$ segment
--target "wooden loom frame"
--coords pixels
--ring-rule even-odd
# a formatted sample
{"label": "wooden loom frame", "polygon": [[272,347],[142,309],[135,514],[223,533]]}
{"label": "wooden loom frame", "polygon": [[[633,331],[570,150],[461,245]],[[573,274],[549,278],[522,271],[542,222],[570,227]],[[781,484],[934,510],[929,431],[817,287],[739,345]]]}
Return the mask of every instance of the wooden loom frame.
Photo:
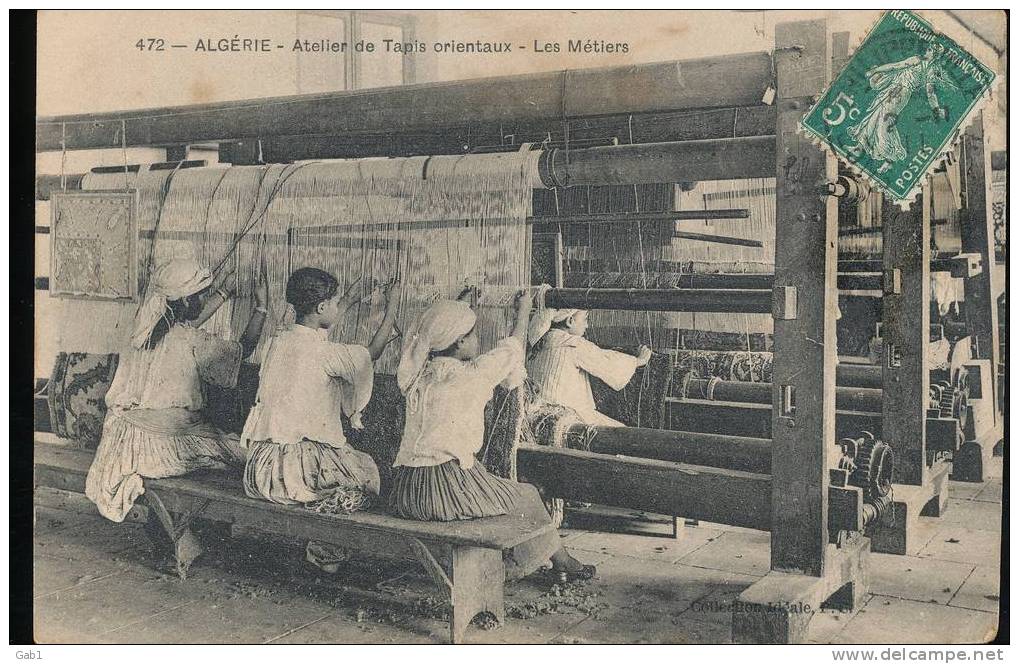
{"label": "wooden loom frame", "polygon": [[[775,320],[776,373],[773,416],[772,481],[772,572],[741,595],[733,619],[733,639],[742,642],[788,642],[804,640],[809,617],[795,607],[829,600],[851,608],[866,590],[869,541],[861,536],[839,545],[830,542],[828,530],[828,454],[833,451],[835,372],[834,316],[836,215],[833,198],[818,196],[819,187],[834,180],[834,160],[796,134],[795,123],[830,78],[831,38],[822,20],[777,25],[775,64],[777,95],[773,119],[775,171],[777,178],[777,234],[786,241],[778,243],[772,309]],[[896,254],[897,229],[916,212],[902,214],[886,228],[885,279],[887,295],[901,295],[899,311],[926,310],[924,282],[929,276],[929,256]],[[713,71],[732,72],[736,94],[720,101],[725,105],[757,103],[758,61],[752,57],[710,59]],[[897,315],[893,304],[886,335],[926,349],[927,325],[905,325],[908,316]],[[100,121],[70,133],[72,146],[82,149],[101,146],[108,127],[119,127],[122,120],[111,117],[107,124]],[[663,106],[637,112],[665,111],[699,103],[702,107],[719,104],[696,90],[683,100],[655,100]],[[189,138],[186,125],[170,122],[168,132],[153,140],[175,142]],[[925,352],[915,360],[907,356],[895,371],[912,375],[925,364]],[[979,227],[980,205],[976,172],[969,214]],[[792,154],[808,165],[794,173],[781,168]],[[927,393],[915,390],[894,397],[912,406]],[[923,437],[896,452],[923,453]],[[885,394],[902,388],[894,385],[896,372],[886,372]],[[974,323],[986,334],[996,334],[997,326],[984,321]],[[638,74],[656,80],[661,73],[649,66]],[[231,135],[224,129],[223,139],[251,141],[247,134]],[[474,112],[473,120],[498,112],[489,107]],[[993,265],[993,253],[975,246],[985,258],[985,266]],[[544,88],[544,79],[536,75],[523,82]],[[706,484],[685,478],[693,490],[703,489]],[[981,243],[978,229],[970,234],[972,246]],[[470,87],[465,83],[453,87],[463,96]],[[53,134],[51,121],[40,137]],[[893,292],[896,282],[904,285],[901,293]],[[885,418],[897,417],[886,405]],[[760,116],[767,126],[769,110]],[[53,141],[40,140],[44,150]],[[925,485],[921,468],[919,486]],[[269,138],[286,141],[278,135]]]}

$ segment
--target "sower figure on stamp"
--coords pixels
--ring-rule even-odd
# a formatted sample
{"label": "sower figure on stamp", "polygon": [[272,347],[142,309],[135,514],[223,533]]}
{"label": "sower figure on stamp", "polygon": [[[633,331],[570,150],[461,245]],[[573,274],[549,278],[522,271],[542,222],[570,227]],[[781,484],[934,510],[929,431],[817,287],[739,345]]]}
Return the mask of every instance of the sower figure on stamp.
{"label": "sower figure on stamp", "polygon": [[935,48],[928,48],[922,57],[913,56],[900,61],[877,66],[867,71],[868,83],[878,93],[859,122],[848,129],[849,136],[858,143],[850,148],[850,152],[857,156],[864,154],[881,163],[878,172],[883,173],[889,170],[893,163],[906,159],[908,155],[897,126],[898,119],[908,104],[913,94],[921,89],[925,91],[930,107],[940,120],[947,120],[947,111],[938,101],[936,84],[954,87],[939,65],[934,62]]}

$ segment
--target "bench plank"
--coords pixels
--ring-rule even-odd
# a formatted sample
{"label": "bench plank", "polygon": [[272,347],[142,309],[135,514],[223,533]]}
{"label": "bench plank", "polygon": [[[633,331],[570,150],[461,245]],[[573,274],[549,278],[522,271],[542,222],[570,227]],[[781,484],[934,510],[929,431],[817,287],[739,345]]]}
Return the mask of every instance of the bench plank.
{"label": "bench plank", "polygon": [[[354,547],[359,543],[351,540],[383,540],[396,546],[395,542],[407,537],[450,545],[506,550],[554,529],[552,524],[542,524],[517,514],[453,522],[430,522],[409,520],[374,510],[356,512],[349,515],[325,514],[247,497],[243,492],[239,477],[231,477],[224,473],[204,472],[182,477],[145,480],[146,486],[158,492],[172,512],[174,504],[185,504],[196,498],[212,501],[203,513],[210,518],[219,517],[225,521],[254,526],[261,530],[284,535],[302,536]],[[84,491],[84,478],[94,456],[91,452],[38,444],[34,447],[36,484],[79,492]],[[365,546],[384,550],[382,541],[363,541]]]}

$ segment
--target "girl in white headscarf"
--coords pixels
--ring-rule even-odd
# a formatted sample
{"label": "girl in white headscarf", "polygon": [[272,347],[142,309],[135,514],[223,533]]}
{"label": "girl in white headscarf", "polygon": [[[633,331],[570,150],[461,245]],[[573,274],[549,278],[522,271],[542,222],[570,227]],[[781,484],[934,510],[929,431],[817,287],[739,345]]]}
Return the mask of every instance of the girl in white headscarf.
{"label": "girl in white headscarf", "polygon": [[[519,386],[524,378],[523,354],[531,299],[522,293],[517,302],[517,319],[512,335],[500,341],[494,349],[479,355],[475,313],[466,302],[444,300],[433,303],[407,332],[396,379],[407,403],[405,426],[395,468],[390,504],[397,513],[406,518],[436,521],[451,521],[516,513],[543,524],[552,522],[535,487],[492,475],[474,458],[484,439],[484,411],[496,385]],[[594,576],[594,566],[581,564],[561,546],[557,532],[551,530],[545,538],[514,548],[506,562],[507,579],[529,574],[551,558],[554,572],[564,579],[586,579]]]}
{"label": "girl in white headscarf", "polygon": [[266,312],[267,288],[264,269],[254,295],[256,307],[239,342],[224,340],[198,327],[232,296],[226,285],[230,272],[224,269],[215,280],[210,271],[191,259],[175,259],[154,269],[145,299],[137,313],[130,346],[121,355],[115,378],[105,398],[108,408],[100,444],[86,479],[86,496],[96,504],[100,513],[110,520],[121,522],[144,491],[143,478],[161,478],[182,475],[195,470],[243,465],[244,457],[236,439],[210,425],[204,416],[206,383],[228,388],[235,387],[241,360],[252,352],[262,331]]}
{"label": "girl in white headscarf", "polygon": [[597,411],[590,383],[590,375],[600,379],[617,392],[629,383],[636,369],[647,364],[651,357],[651,350],[645,346],[641,346],[636,356],[601,348],[583,337],[588,327],[588,312],[584,310],[543,308],[537,312],[530,324],[528,336],[533,348],[527,360],[527,371],[540,399],[572,408],[588,424],[594,426],[624,426],[623,424]]}

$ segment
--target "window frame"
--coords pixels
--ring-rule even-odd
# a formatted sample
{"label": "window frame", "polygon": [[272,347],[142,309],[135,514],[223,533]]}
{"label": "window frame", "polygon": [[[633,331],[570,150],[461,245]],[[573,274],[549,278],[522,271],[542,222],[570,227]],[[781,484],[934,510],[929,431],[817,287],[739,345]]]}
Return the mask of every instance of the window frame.
{"label": "window frame", "polygon": [[[358,90],[363,89],[361,58],[364,54],[353,51],[353,44],[361,39],[362,23],[366,22],[400,28],[403,32],[402,41],[411,42],[416,39],[417,17],[409,14],[372,10],[323,10],[310,9],[296,11],[295,24],[298,39],[302,38],[299,27],[300,17],[309,15],[340,19],[344,20],[344,33],[341,39],[349,45],[343,57],[344,67],[344,90]],[[415,60],[410,53],[403,53],[402,58],[401,86],[414,83],[416,78]],[[301,78],[301,65],[299,59],[296,70],[298,92],[304,94]]]}

